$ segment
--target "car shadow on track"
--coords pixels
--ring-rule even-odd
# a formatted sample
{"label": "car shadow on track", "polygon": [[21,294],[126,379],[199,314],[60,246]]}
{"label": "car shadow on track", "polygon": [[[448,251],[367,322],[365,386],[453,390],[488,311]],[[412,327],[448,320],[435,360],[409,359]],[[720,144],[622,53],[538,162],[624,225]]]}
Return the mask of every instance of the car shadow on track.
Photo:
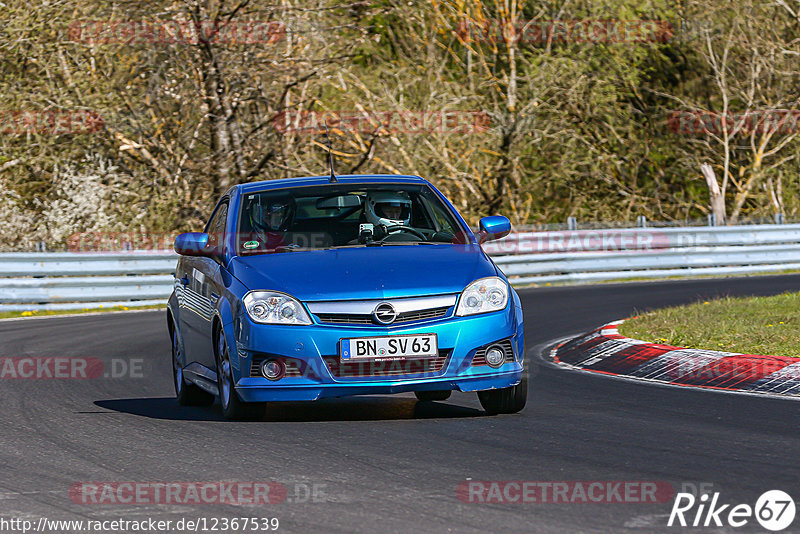
{"label": "car shadow on track", "polygon": [[[487,415],[482,410],[441,402],[418,401],[414,399],[372,396],[341,399],[327,399],[311,402],[268,403],[265,416],[258,421],[265,422],[355,421],[370,421],[447,418],[482,417]],[[115,399],[94,401],[95,406],[117,412],[158,419],[182,421],[223,421],[219,406],[199,407],[180,407],[174,397],[149,398]]]}

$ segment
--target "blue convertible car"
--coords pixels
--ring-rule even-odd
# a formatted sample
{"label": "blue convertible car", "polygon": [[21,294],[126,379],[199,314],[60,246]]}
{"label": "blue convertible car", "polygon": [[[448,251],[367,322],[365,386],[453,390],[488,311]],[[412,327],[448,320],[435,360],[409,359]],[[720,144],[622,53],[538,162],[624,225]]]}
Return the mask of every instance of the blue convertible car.
{"label": "blue convertible car", "polygon": [[211,404],[218,395],[226,419],[260,417],[266,402],[314,400],[327,397],[414,392],[421,401],[447,400],[452,390],[476,391],[483,407],[490,414],[519,412],[526,403],[527,385],[523,372],[523,318],[519,297],[490,258],[481,250],[480,243],[508,235],[511,223],[505,217],[493,216],[480,220],[480,231],[476,236],[445,197],[427,181],[416,176],[356,175],[276,180],[233,186],[219,201],[204,231],[178,235],[174,248],[180,255],[166,317],[171,338],[175,390],[181,405]]}

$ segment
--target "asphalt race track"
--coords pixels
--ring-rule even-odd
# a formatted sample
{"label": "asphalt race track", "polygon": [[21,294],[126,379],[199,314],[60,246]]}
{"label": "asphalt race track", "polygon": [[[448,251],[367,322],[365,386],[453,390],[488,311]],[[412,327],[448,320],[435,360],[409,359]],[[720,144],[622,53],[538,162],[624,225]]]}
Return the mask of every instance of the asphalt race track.
{"label": "asphalt race track", "polygon": [[[3,380],[0,391],[0,518],[96,519],[278,517],[281,532],[666,532],[672,501],[655,504],[627,503],[468,503],[457,499],[456,487],[465,481],[667,481],[679,492],[682,484],[711,484],[723,503],[754,503],[765,490],[782,489],[797,499],[800,495],[800,402],[649,385],[556,368],[538,359],[544,344],[644,310],[724,294],[773,294],[800,287],[800,276],[782,276],[527,289],[520,292],[524,307],[531,389],[526,410],[514,416],[484,416],[474,394],[455,393],[446,403],[420,403],[411,395],[366,397],[272,406],[263,422],[224,423],[218,408],[181,408],[173,398],[168,338],[163,311],[0,322],[0,356],[84,357],[102,359],[104,372],[124,376],[74,380]],[[257,506],[218,504],[77,504],[68,495],[73,484],[87,482],[275,481],[287,486],[285,503]],[[753,520],[738,532],[759,530]],[[800,517],[789,530],[800,530]]]}

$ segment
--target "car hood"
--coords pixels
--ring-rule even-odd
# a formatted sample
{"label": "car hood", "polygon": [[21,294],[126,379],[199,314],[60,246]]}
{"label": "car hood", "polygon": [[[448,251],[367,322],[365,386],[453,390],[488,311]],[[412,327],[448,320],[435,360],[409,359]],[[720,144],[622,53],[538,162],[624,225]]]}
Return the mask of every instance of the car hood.
{"label": "car hood", "polygon": [[304,301],[395,298],[454,293],[460,293],[472,280],[497,274],[497,270],[478,245],[395,245],[379,247],[366,247],[275,253],[233,258],[228,267],[231,273],[250,290],[272,290],[284,292]]}

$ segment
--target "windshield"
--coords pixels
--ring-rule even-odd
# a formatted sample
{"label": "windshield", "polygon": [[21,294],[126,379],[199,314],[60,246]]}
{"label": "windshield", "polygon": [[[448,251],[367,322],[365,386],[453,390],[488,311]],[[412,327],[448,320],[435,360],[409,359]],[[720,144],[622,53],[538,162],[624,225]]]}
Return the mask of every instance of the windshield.
{"label": "windshield", "polygon": [[268,252],[288,252],[297,250],[401,244],[461,244],[467,242],[467,234],[451,211],[428,186],[412,184],[333,184],[324,186],[306,187],[249,193],[243,195],[239,216],[237,253],[242,256]]}

